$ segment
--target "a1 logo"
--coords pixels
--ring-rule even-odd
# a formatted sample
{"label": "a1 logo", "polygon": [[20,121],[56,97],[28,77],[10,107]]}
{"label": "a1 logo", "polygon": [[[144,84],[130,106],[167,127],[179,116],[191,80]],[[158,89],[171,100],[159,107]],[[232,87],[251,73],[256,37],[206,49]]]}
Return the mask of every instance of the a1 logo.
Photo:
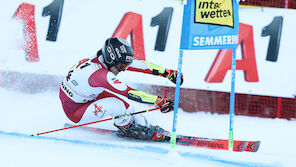
{"label": "a1 logo", "polygon": [[110,85],[114,88],[121,91],[125,91],[127,88],[127,86],[116,78],[113,73],[109,72],[107,74],[107,80]]}

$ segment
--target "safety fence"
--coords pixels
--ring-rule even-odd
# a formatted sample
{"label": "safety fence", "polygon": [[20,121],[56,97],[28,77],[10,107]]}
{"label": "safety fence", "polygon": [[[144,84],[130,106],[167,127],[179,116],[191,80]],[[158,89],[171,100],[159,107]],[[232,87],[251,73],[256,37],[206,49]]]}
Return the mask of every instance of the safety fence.
{"label": "safety fence", "polygon": [[[279,97],[265,96],[245,94],[236,93],[235,98],[235,114],[240,115],[255,116],[267,118],[275,118],[296,119],[296,98],[289,98]],[[213,113],[228,114],[229,110],[230,93],[226,92],[209,91],[205,90],[191,89],[187,89],[183,88],[180,92],[180,108],[187,112],[204,111]],[[170,98],[170,99],[174,99],[174,87],[169,87],[153,86],[149,89],[153,93]]]}
{"label": "safety fence", "polygon": [[[290,98],[266,96],[253,95],[236,93],[235,98],[235,114],[240,115],[255,116],[267,118],[275,118],[296,119],[296,98]],[[59,86],[64,76],[48,75],[27,73],[0,71],[0,87],[31,94],[38,93],[45,91],[53,91],[58,92]],[[181,88],[180,93],[180,108],[187,112],[205,111],[213,113],[228,114],[229,110],[230,93],[226,92],[210,91],[205,90]],[[146,92],[155,94],[172,99],[174,99],[175,91],[175,87],[170,87],[141,84],[136,84],[132,87],[142,90]]]}

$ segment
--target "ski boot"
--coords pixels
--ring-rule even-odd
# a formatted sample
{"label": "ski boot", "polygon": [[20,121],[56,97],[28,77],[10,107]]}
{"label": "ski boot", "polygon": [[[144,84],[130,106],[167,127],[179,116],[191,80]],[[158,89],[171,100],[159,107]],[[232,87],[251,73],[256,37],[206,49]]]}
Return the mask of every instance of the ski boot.
{"label": "ski boot", "polygon": [[139,124],[135,124],[133,121],[127,125],[123,126],[118,126],[114,124],[118,129],[119,129],[117,134],[121,136],[133,137],[134,138],[144,140],[161,141],[165,141],[169,140],[169,132],[165,130],[158,126],[151,126],[153,125],[144,126]]}

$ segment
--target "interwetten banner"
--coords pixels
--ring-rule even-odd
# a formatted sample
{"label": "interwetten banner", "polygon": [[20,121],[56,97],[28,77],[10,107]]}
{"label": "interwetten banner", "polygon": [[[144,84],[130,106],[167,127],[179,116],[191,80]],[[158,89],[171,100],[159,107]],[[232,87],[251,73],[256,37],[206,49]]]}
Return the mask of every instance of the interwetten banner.
{"label": "interwetten banner", "polygon": [[239,25],[238,16],[238,5],[236,0],[188,0],[187,4],[184,6],[183,19],[180,49],[215,49],[236,48],[238,41],[238,29]]}

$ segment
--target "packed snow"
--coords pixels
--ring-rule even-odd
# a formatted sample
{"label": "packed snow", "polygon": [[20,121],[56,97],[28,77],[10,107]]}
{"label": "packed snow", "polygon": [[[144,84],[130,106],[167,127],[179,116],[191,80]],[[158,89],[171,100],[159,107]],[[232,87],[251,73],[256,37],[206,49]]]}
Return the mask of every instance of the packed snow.
{"label": "packed snow", "polygon": [[[257,153],[243,152],[235,152],[215,150],[193,147],[179,146],[177,145],[175,149],[171,149],[169,144],[126,139],[113,136],[100,135],[95,133],[76,129],[66,130],[37,137],[30,137],[31,134],[62,128],[65,123],[71,123],[64,114],[58,96],[58,92],[51,91],[34,94],[24,94],[16,91],[0,88],[1,97],[0,104],[1,108],[0,129],[0,156],[1,158],[0,165],[13,167],[20,166],[102,166],[142,166],[146,167],[157,166],[190,166],[194,167],[199,166],[207,167],[222,166],[280,166],[291,167],[295,166],[294,156],[296,155],[296,146],[293,144],[296,139],[294,131],[296,127],[295,121],[290,121],[282,119],[271,119],[241,116],[235,116],[234,135],[235,139],[252,140],[261,140],[261,145]],[[227,138],[228,134],[228,123],[229,119],[228,115],[224,115],[212,114],[203,112],[191,113],[184,112],[179,108],[177,132],[179,134],[219,138]],[[144,114],[150,123],[159,125],[168,130],[171,130],[173,113],[162,114],[159,110]],[[92,126],[114,129],[111,121],[103,123],[99,123]],[[151,108],[152,106],[143,105],[132,103],[137,111],[145,108]]]}

